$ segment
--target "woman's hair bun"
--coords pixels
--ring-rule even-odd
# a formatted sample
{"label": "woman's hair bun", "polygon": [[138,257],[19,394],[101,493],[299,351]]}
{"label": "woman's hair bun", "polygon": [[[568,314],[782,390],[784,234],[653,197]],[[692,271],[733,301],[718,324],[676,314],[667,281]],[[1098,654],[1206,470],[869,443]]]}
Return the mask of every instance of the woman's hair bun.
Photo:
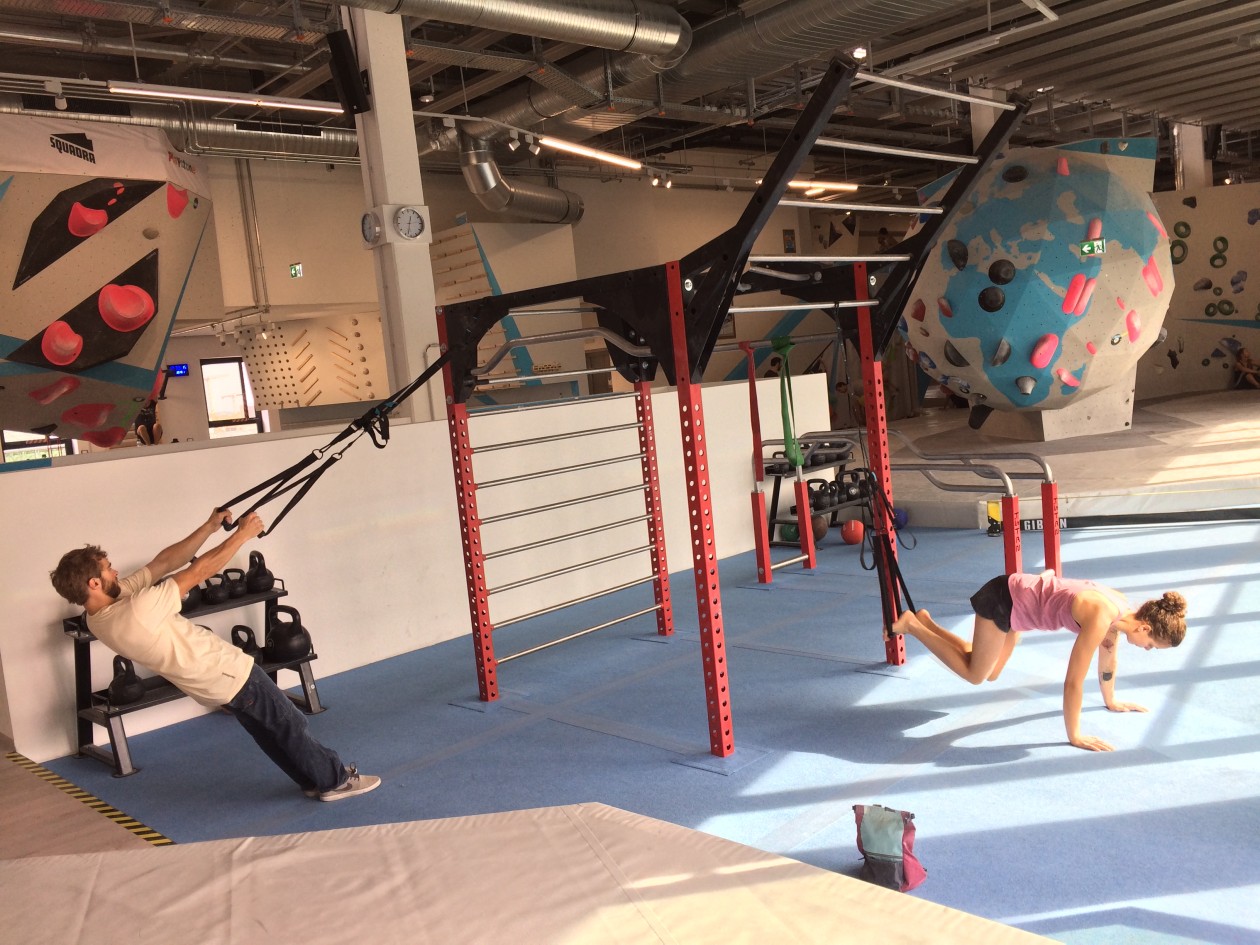
{"label": "woman's hair bun", "polygon": [[1186,612],[1186,601],[1183,595],[1174,591],[1169,591],[1164,593],[1159,603],[1160,607],[1171,616],[1178,617],[1183,617]]}

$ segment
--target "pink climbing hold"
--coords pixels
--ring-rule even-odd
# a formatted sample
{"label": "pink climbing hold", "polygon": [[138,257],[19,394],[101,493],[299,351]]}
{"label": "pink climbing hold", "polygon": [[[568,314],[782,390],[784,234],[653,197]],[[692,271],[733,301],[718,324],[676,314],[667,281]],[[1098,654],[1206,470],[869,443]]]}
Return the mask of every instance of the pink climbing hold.
{"label": "pink climbing hold", "polygon": [[1030,360],[1034,368],[1043,369],[1048,366],[1057,351],[1059,340],[1055,334],[1046,334],[1041,337],[1034,347]]}
{"label": "pink climbing hold", "polygon": [[923,321],[925,317],[926,307],[922,299],[915,299],[911,307],[910,315],[912,319],[919,321]]}
{"label": "pink climbing hold", "polygon": [[938,298],[937,302],[939,311],[942,316],[952,318],[953,314],[952,308],[947,300],[943,298]]}
{"label": "pink climbing hold", "polygon": [[1126,317],[1126,324],[1129,340],[1134,343],[1138,341],[1141,331],[1141,323],[1140,318],[1136,310],[1131,310]]}
{"label": "pink climbing hold", "polygon": [[60,367],[68,366],[77,359],[82,351],[84,340],[69,324],[62,320],[52,322],[44,331],[41,343],[41,353],[51,363]]}
{"label": "pink climbing hold", "polygon": [[1058,379],[1066,386],[1074,388],[1080,386],[1080,382],[1077,378],[1064,368],[1060,368],[1055,372]]}
{"label": "pink climbing hold", "polygon": [[1085,283],[1084,287],[1080,294],[1072,311],[1072,315],[1079,316],[1084,314],[1092,297],[1097,280],[1094,278],[1088,278]]}
{"label": "pink climbing hold", "polygon": [[1152,256],[1146,262],[1141,271],[1144,279],[1153,296],[1157,296],[1163,291],[1164,285],[1154,256]]}
{"label": "pink climbing hold", "polygon": [[168,183],[166,195],[167,199],[167,210],[169,215],[173,218],[178,218],[183,212],[188,205],[189,199],[187,190]]}
{"label": "pink climbing hold", "polygon": [[106,449],[111,449],[119,444],[126,435],[126,429],[120,425],[103,430],[88,431],[78,437],[96,446]]}
{"label": "pink climbing hold", "polygon": [[1161,220],[1154,214],[1147,210],[1147,216],[1162,238],[1168,239],[1168,235],[1166,230],[1163,225]]}
{"label": "pink climbing hold", "polygon": [[1069,165],[1066,157],[1060,156],[1057,163],[1057,173],[1061,176],[1069,176]]}
{"label": "pink climbing hold", "polygon": [[130,285],[119,285],[110,283],[102,288],[98,296],[98,310],[102,318],[109,327],[120,332],[134,331],[148,323],[155,313],[155,304],[151,295],[141,287]]}
{"label": "pink climbing hold", "polygon": [[1087,231],[1086,240],[1096,240],[1100,238],[1102,234],[1102,222],[1100,218],[1093,218],[1090,222]]}
{"label": "pink climbing hold", "polygon": [[59,398],[76,390],[81,383],[77,377],[71,376],[63,376],[56,381],[46,386],[29,391],[29,396],[42,405],[47,405]]}
{"label": "pink climbing hold", "polygon": [[63,422],[87,428],[94,428],[103,426],[115,408],[115,404],[99,403],[89,403],[72,406],[60,415]]}
{"label": "pink climbing hold", "polygon": [[71,208],[67,220],[67,228],[74,237],[84,238],[93,235],[105,227],[109,223],[108,213],[104,210],[86,207],[81,202],[75,202]]}
{"label": "pink climbing hold", "polygon": [[1080,297],[1086,282],[1086,276],[1082,273],[1077,273],[1071,279],[1062,304],[1062,310],[1065,314],[1073,312],[1076,308]]}
{"label": "pink climbing hold", "polygon": [[1093,355],[1097,355],[1097,348],[1095,344],[1091,341],[1086,343],[1086,348],[1089,354]]}

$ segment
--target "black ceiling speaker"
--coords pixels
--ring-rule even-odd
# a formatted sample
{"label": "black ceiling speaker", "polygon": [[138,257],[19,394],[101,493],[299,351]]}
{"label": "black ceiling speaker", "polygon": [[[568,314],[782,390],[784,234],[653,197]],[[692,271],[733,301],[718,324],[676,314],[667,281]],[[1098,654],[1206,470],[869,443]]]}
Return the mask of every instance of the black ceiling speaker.
{"label": "black ceiling speaker", "polygon": [[325,36],[331,56],[330,66],[333,83],[340,103],[348,116],[369,111],[371,107],[367,94],[365,80],[360,71],[355,52],[348,33],[344,30],[328,32]]}

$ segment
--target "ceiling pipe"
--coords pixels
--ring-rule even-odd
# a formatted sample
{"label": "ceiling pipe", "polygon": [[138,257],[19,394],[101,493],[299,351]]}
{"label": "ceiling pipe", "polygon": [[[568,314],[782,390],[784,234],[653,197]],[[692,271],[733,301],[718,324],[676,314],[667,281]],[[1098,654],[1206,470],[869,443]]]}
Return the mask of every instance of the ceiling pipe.
{"label": "ceiling pipe", "polygon": [[121,55],[172,62],[179,62],[210,67],[228,67],[246,69],[263,69],[302,74],[313,68],[294,60],[285,61],[202,53],[172,45],[139,41],[105,39],[100,36],[33,27],[0,26],[0,43],[59,49],[73,52]]}
{"label": "ceiling pipe", "polygon": [[558,188],[544,187],[521,181],[509,181],[504,178],[492,156],[488,142],[460,132],[460,165],[466,184],[482,205],[491,211],[526,217],[536,222],[557,223],[576,223],[582,216],[583,204],[579,195]]}
{"label": "ceiling pipe", "polygon": [[[788,0],[775,8],[756,15],[733,14],[696,30],[687,54],[675,66],[662,68],[662,62],[641,56],[617,55],[609,61],[605,52],[589,53],[564,67],[580,84],[592,89],[612,88],[616,95],[655,101],[659,75],[668,102],[688,102],[743,81],[748,76],[758,77],[777,71],[805,58],[824,55],[862,43],[916,20],[942,14],[956,7],[956,0],[906,0],[892,9],[886,0]],[[524,92],[511,92],[485,105],[485,116],[493,122],[531,129],[553,120],[549,128],[560,136],[581,139],[592,135],[581,123],[591,109],[600,108],[600,129],[608,129],[610,120],[628,123],[639,117],[634,109],[623,109],[617,116],[607,113],[604,101],[576,102],[555,91],[532,86]],[[433,127],[420,153],[458,148],[455,134]],[[499,132],[493,124],[471,127],[472,133],[489,138]]]}
{"label": "ceiling pipe", "polygon": [[[55,13],[62,17],[80,17],[85,20],[107,20],[152,26],[161,29],[176,29],[280,42],[290,42],[310,46],[321,42],[326,30],[337,29],[335,7],[331,7],[334,19],[327,23],[314,24],[311,29],[297,31],[292,19],[236,14],[183,4],[174,0],[56,0]],[[0,0],[0,9],[24,10],[46,15],[50,12],[49,0]]]}

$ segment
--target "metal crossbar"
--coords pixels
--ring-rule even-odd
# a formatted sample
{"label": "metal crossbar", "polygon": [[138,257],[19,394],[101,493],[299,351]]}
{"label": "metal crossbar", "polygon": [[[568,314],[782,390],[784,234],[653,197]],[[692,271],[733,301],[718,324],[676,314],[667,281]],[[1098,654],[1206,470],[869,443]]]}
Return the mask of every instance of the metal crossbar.
{"label": "metal crossbar", "polygon": [[498,658],[499,664],[525,656],[606,628],[660,610],[660,604],[584,629],[554,640],[505,656]]}
{"label": "metal crossbar", "polygon": [[632,555],[651,550],[653,546],[649,544],[587,561],[564,568],[554,570],[496,587],[488,589],[486,593],[491,594],[499,593],[536,583],[543,580],[583,570],[604,563],[632,556]]}

